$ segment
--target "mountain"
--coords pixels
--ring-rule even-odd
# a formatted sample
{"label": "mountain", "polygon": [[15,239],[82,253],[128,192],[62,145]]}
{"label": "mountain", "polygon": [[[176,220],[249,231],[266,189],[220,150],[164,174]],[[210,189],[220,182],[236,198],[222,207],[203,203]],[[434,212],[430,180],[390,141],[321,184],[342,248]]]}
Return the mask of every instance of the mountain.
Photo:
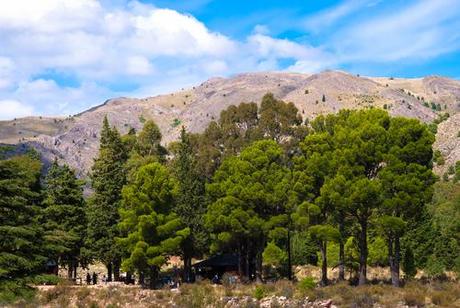
{"label": "mountain", "polygon": [[14,144],[25,143],[38,149],[46,159],[51,160],[58,157],[79,171],[80,176],[84,176],[89,171],[98,149],[99,133],[103,117],[107,115],[111,124],[116,126],[122,133],[126,133],[130,127],[140,130],[145,119],[153,119],[159,126],[164,136],[163,140],[166,144],[177,139],[181,126],[185,125],[191,132],[202,132],[213,119],[218,119],[220,112],[233,104],[252,101],[259,102],[264,93],[271,92],[278,98],[295,104],[303,117],[312,119],[318,115],[336,112],[341,109],[378,108],[385,108],[393,115],[415,118],[428,123],[438,118],[440,114],[448,112],[451,117],[439,125],[435,147],[440,150],[446,161],[444,166],[435,166],[435,170],[439,175],[446,170],[448,166],[460,159],[460,81],[434,76],[412,79],[355,76],[341,71],[326,71],[316,74],[302,74],[278,72],[254,73],[241,74],[230,78],[214,78],[190,89],[183,89],[174,93],[141,99],[127,98],[110,99],[101,105],[73,116],[64,118],[30,117],[0,122],[0,143]]}

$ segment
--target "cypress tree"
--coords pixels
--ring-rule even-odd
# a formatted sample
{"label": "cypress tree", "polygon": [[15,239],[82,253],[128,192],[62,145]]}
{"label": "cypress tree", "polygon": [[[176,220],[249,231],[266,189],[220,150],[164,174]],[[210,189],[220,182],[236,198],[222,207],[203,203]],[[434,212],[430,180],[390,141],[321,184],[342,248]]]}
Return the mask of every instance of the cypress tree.
{"label": "cypress tree", "polygon": [[44,267],[46,260],[43,251],[43,241],[42,230],[36,218],[40,213],[39,200],[40,186],[39,182],[41,166],[41,162],[26,155],[0,161],[0,303],[11,300],[18,295],[24,295],[28,288],[26,284],[30,277],[40,272]]}
{"label": "cypress tree", "polygon": [[115,239],[119,234],[117,227],[119,220],[118,210],[120,206],[121,198],[121,190],[126,181],[125,168],[125,164],[127,157],[126,150],[119,134],[115,127],[111,129],[107,118],[105,116],[101,132],[99,154],[94,163],[91,176],[92,186],[94,193],[89,201],[87,209],[87,222],[88,220],[86,247],[87,247],[89,256],[104,263],[108,271],[108,280],[112,281],[112,272],[114,272],[116,281],[118,280],[119,270],[121,259],[121,253],[119,247],[117,247]]}
{"label": "cypress tree", "polygon": [[191,264],[192,258],[200,255],[205,249],[207,242],[207,235],[203,223],[203,216],[206,210],[204,197],[205,191],[205,179],[197,172],[196,162],[189,136],[183,126],[178,146],[178,150],[175,161],[174,168],[179,186],[179,193],[177,199],[177,203],[175,207],[175,211],[181,219],[184,225],[190,229],[190,235],[188,239],[182,243],[181,247],[184,264],[184,280],[188,282],[191,280]]}
{"label": "cypress tree", "polygon": [[43,218],[42,217],[47,243],[49,256],[54,258],[55,261],[68,268],[68,278],[76,278],[76,268],[81,261],[81,250],[83,246],[86,230],[85,202],[83,196],[82,182],[77,179],[74,171],[70,169],[67,165],[59,166],[55,160],[46,177],[45,182]]}

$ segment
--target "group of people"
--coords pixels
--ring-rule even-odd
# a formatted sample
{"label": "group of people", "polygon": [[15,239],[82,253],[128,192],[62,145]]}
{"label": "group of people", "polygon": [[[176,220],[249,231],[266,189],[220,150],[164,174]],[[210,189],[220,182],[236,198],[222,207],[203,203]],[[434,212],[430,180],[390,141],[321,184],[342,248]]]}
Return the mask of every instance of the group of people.
{"label": "group of people", "polygon": [[92,275],[88,272],[86,275],[86,281],[87,285],[92,285],[90,284],[97,285],[98,279],[98,275],[94,272],[93,271]]}

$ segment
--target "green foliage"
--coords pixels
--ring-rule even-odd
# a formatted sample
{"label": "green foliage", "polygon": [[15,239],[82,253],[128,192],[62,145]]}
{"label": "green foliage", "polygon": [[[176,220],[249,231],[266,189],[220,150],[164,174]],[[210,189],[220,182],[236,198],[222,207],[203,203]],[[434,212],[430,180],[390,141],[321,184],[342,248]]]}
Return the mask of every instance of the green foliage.
{"label": "green foliage", "polygon": [[193,147],[190,139],[190,135],[182,127],[180,141],[177,145],[177,149],[173,163],[174,172],[178,183],[178,193],[174,211],[180,218],[183,224],[190,229],[190,236],[182,244],[182,254],[184,259],[185,269],[185,273],[190,274],[191,257],[200,257],[206,251],[208,243],[208,235],[203,224],[203,216],[206,210],[205,197],[205,178],[199,173]]}
{"label": "green foliage", "polygon": [[426,253],[429,259],[426,266],[433,272],[444,270],[457,270],[458,252],[460,249],[460,184],[451,182],[438,182],[435,187],[435,192],[432,203],[429,208],[431,216],[428,222],[430,230],[428,239],[430,246]]}
{"label": "green foliage", "polygon": [[317,261],[317,251],[318,249],[316,244],[311,238],[307,231],[299,231],[301,232],[296,232],[292,234],[291,239],[291,245],[292,265],[301,265],[312,264],[316,265]]}
{"label": "green foliage", "polygon": [[63,281],[63,279],[56,275],[52,274],[42,274],[35,276],[32,280],[33,284],[38,285],[57,285]]}
{"label": "green foliage", "polygon": [[410,279],[414,278],[417,273],[417,267],[416,267],[414,255],[411,248],[407,247],[404,252],[402,262],[402,269],[404,273],[406,279]]}
{"label": "green foliage", "polygon": [[197,149],[197,162],[199,170],[205,175],[207,179],[210,179],[223,160],[228,157],[234,155],[238,155],[242,150],[253,142],[258,140],[267,139],[275,140],[288,152],[296,147],[297,143],[307,134],[307,129],[302,123],[302,119],[298,112],[297,108],[292,103],[288,103],[275,99],[273,95],[269,93],[264,96],[259,108],[256,103],[242,103],[237,106],[233,105],[226,110],[222,111],[218,122],[212,121],[202,135],[196,135],[191,138],[194,145]]}
{"label": "green foliage", "polygon": [[94,193],[88,201],[87,212],[87,236],[85,245],[86,249],[85,253],[87,256],[100,261],[107,265],[117,261],[121,256],[121,252],[115,241],[115,237],[119,235],[117,226],[119,219],[118,211],[121,201],[121,190],[126,181],[125,163],[127,159],[127,154],[120,136],[118,132],[115,128],[111,129],[108,120],[105,116],[101,133],[99,154],[94,163],[91,175],[91,182]]}
{"label": "green foliage", "polygon": [[260,300],[264,298],[267,294],[266,290],[263,285],[257,285],[254,290],[253,296],[258,300]]}
{"label": "green foliage", "polygon": [[370,240],[369,245],[368,263],[372,266],[387,266],[388,264],[388,250],[387,243],[384,238],[380,237],[375,237]]}
{"label": "green foliage", "polygon": [[154,121],[150,120],[145,122],[144,126],[142,130],[137,137],[137,141],[135,147],[136,153],[142,157],[146,157],[155,156],[161,158],[166,154],[166,150],[164,148],[161,144],[162,135],[160,130]]}
{"label": "green foliage", "polygon": [[174,128],[180,125],[181,123],[181,121],[177,118],[176,118],[172,121],[174,122],[170,125]]}
{"label": "green foliage", "polygon": [[83,183],[76,178],[75,172],[66,165],[60,167],[55,160],[49,170],[45,179],[43,209],[41,221],[45,230],[45,237],[48,251],[47,253],[50,258],[59,263],[68,267],[75,266],[80,262],[81,250],[83,246],[86,232],[85,202],[83,196]]}
{"label": "green foliage", "polygon": [[313,277],[306,277],[299,281],[298,286],[298,287],[301,292],[305,292],[311,290],[315,288],[317,283],[316,282]]}
{"label": "green foliage", "polygon": [[436,164],[440,165],[444,165],[445,161],[444,157],[443,156],[439,150],[435,150],[437,151],[434,151],[433,156],[433,160]]}
{"label": "green foliage", "polygon": [[289,174],[283,164],[283,152],[280,146],[273,141],[266,140],[256,142],[247,148],[237,157],[231,157],[225,160],[215,174],[212,183],[207,186],[207,191],[212,201],[205,216],[205,224],[212,234],[212,249],[216,250],[250,244],[253,248],[252,253],[260,260],[258,264],[260,274],[261,268],[261,255],[264,249],[263,243],[268,239],[270,231],[277,230],[281,231],[286,224],[288,219],[285,205],[287,201],[287,193],[289,189]]}
{"label": "green foliage", "polygon": [[263,258],[264,264],[266,264],[278,267],[285,263],[287,259],[287,254],[285,250],[277,246],[274,242],[269,242],[271,243],[268,243],[264,250],[263,254]]}
{"label": "green foliage", "polygon": [[445,268],[443,263],[442,260],[437,259],[435,256],[430,256],[428,259],[425,269],[426,274],[431,278],[441,278],[444,274]]}
{"label": "green foliage", "polygon": [[460,180],[460,161],[457,161],[455,165],[455,166],[454,170],[455,168],[454,182],[459,182]]}
{"label": "green foliage", "polygon": [[180,218],[172,211],[175,198],[177,194],[177,182],[169,174],[168,170],[159,163],[152,163],[142,167],[136,172],[132,182],[128,183],[123,189],[123,204],[120,210],[121,219],[119,226],[123,236],[118,240],[122,248],[129,253],[129,257],[124,259],[122,266],[126,271],[154,274],[151,279],[155,278],[160,267],[166,263],[168,256],[177,253],[184,238],[188,237],[190,232],[189,228],[183,228]]}
{"label": "green foliage", "polygon": [[[300,179],[298,185],[292,185],[300,199],[295,203],[299,204],[294,219],[302,224],[324,225],[333,223],[339,227],[340,238],[346,238],[347,225],[353,224],[360,253],[360,266],[364,271],[369,255],[369,249],[367,241],[369,227],[375,228],[379,225],[386,239],[399,250],[397,243],[405,230],[405,221],[412,219],[416,219],[421,207],[430,200],[432,192],[431,186],[435,179],[431,171],[432,144],[435,139],[425,126],[418,121],[400,118],[390,118],[384,110],[371,110],[367,111],[341,111],[336,115],[320,116],[311,123],[313,131],[300,145],[303,154],[295,159],[295,166],[301,176],[294,177]],[[320,248],[327,239],[320,238]],[[383,248],[383,244],[380,240],[377,247]],[[382,263],[381,257],[374,262]],[[387,252],[392,257],[393,249]]]}
{"label": "green foliage", "polygon": [[43,269],[46,259],[43,249],[44,242],[42,229],[37,220],[40,213],[40,186],[39,181],[41,166],[41,162],[28,156],[17,156],[9,159],[0,161],[0,266],[0,301],[5,302],[13,300],[18,296],[26,295],[30,293],[26,284],[29,279]]}

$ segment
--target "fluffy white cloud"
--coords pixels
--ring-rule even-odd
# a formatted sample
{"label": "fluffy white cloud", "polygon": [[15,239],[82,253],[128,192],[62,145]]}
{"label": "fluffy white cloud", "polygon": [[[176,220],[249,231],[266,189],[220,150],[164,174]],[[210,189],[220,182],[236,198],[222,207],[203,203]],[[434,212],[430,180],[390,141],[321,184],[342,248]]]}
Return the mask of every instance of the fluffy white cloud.
{"label": "fluffy white cloud", "polygon": [[[75,113],[115,95],[153,95],[166,89],[170,90],[193,84],[215,75],[227,75],[243,71],[270,69],[280,69],[278,61],[284,58],[291,58],[297,61],[321,62],[322,51],[286,40],[275,39],[268,36],[268,30],[261,26],[243,42],[234,40],[222,34],[212,31],[193,16],[132,1],[125,2],[123,6],[111,7],[96,0],[48,0],[32,1],[26,0],[0,1],[0,40],[2,44],[0,51],[0,99],[27,103],[34,106],[37,112],[46,114]],[[127,82],[131,84],[131,90],[121,90]],[[73,80],[70,85],[68,79]]]}
{"label": "fluffy white cloud", "polygon": [[16,117],[20,117],[29,116],[33,114],[33,108],[18,101],[14,100],[0,100],[0,120],[6,120],[16,118]]}
{"label": "fluffy white cloud", "polygon": [[[314,36],[317,47],[309,43],[272,37],[266,25],[255,25],[254,30],[240,41],[211,30],[201,21],[190,15],[129,0],[108,1],[96,0],[16,0],[12,1],[0,0],[0,101],[10,102],[13,109],[23,111],[11,112],[11,116],[33,112],[45,114],[73,114],[115,96],[148,96],[192,85],[217,75],[229,75],[245,71],[286,69],[291,71],[312,72],[354,63],[370,62],[393,63],[400,60],[430,58],[460,48],[459,22],[460,11],[453,9],[459,0],[420,1],[402,5],[396,10],[370,15],[360,14],[360,18],[354,18],[354,13],[360,13],[378,0],[349,0],[309,18],[301,27],[309,32],[303,39]],[[331,31],[339,23],[339,30]],[[286,62],[293,64],[286,68]]]}

